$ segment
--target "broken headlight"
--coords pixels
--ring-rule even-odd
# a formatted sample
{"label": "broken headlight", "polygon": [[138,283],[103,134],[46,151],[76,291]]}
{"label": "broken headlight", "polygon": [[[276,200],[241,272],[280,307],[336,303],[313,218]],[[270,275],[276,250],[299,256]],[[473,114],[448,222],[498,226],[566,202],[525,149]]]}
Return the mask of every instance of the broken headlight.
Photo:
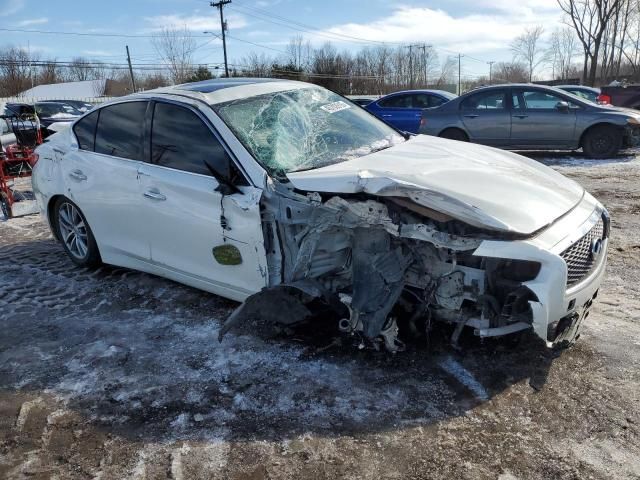
{"label": "broken headlight", "polygon": [[495,268],[502,278],[520,283],[533,280],[538,276],[542,265],[538,262],[525,260],[503,259],[496,259],[498,262]]}

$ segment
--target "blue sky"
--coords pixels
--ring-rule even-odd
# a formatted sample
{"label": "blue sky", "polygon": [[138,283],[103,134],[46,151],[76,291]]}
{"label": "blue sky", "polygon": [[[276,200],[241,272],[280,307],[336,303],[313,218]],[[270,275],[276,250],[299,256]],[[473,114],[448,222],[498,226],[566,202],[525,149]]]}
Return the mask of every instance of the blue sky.
{"label": "blue sky", "polygon": [[[543,25],[547,34],[560,25],[561,14],[555,0],[467,0],[405,1],[381,0],[234,0],[232,4],[225,8],[229,29],[228,50],[231,63],[236,63],[250,51],[278,56],[293,35],[302,35],[316,46],[330,40],[338,49],[353,50],[386,42],[390,44],[427,43],[437,48],[442,59],[458,51],[468,56],[463,62],[465,75],[485,74],[488,68],[485,62],[510,60],[509,42],[528,26]],[[0,28],[11,28],[105,34],[152,35],[164,26],[186,27],[199,37],[195,60],[204,63],[223,62],[220,40],[206,38],[202,31],[220,32],[217,11],[209,6],[209,0],[61,0],[54,1],[30,0],[0,0]],[[65,61],[79,55],[110,62],[124,62],[125,44],[130,45],[134,63],[153,63],[159,60],[150,38],[90,37],[0,32],[0,45],[28,46],[42,56]]]}

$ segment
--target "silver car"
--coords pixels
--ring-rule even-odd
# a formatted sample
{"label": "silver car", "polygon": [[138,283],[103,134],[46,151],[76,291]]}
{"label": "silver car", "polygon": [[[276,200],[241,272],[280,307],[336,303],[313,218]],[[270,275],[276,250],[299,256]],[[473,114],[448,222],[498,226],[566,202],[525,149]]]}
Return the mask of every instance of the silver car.
{"label": "silver car", "polygon": [[589,158],[605,158],[615,155],[620,149],[637,145],[640,138],[640,113],[597,104],[556,88],[526,84],[511,84],[480,88],[463,95],[437,108],[423,111],[420,133],[515,150],[575,150],[581,148]]}

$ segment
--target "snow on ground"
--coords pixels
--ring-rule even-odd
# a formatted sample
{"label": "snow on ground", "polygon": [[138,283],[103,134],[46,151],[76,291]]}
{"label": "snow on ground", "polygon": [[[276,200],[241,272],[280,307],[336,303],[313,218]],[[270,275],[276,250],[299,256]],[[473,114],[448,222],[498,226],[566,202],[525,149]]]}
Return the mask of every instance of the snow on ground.
{"label": "snow on ground", "polygon": [[434,337],[429,347],[415,347],[399,355],[358,351],[345,345],[323,348],[303,337],[266,337],[258,333],[228,334],[221,344],[216,340],[222,321],[236,305],[224,299],[138,272],[108,266],[92,272],[73,267],[38,216],[15,218],[0,224],[0,477],[87,478],[410,478],[638,478],[640,451],[639,385],[640,287],[640,162],[634,154],[600,162],[551,154],[531,156],[580,182],[606,204],[613,216],[613,235],[608,276],[579,344],[555,359],[528,343],[512,349],[463,337],[464,352],[458,353],[449,347],[445,337]]}

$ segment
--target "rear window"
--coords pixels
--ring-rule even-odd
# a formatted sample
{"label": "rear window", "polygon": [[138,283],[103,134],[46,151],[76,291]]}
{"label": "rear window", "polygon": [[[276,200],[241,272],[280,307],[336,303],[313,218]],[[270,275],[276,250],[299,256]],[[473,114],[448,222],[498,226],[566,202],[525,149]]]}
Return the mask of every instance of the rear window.
{"label": "rear window", "polygon": [[502,110],[507,108],[506,101],[506,91],[497,91],[493,90],[488,92],[483,92],[472,95],[462,102],[461,107],[464,110]]}
{"label": "rear window", "polygon": [[127,159],[142,160],[143,156],[142,143],[143,145],[144,121],[147,105],[147,101],[137,101],[108,106],[101,109],[95,139],[95,152]]}
{"label": "rear window", "polygon": [[95,144],[95,134],[98,118],[99,111],[97,111],[83,118],[74,125],[73,129],[78,141],[79,148],[83,150],[93,151]]}

